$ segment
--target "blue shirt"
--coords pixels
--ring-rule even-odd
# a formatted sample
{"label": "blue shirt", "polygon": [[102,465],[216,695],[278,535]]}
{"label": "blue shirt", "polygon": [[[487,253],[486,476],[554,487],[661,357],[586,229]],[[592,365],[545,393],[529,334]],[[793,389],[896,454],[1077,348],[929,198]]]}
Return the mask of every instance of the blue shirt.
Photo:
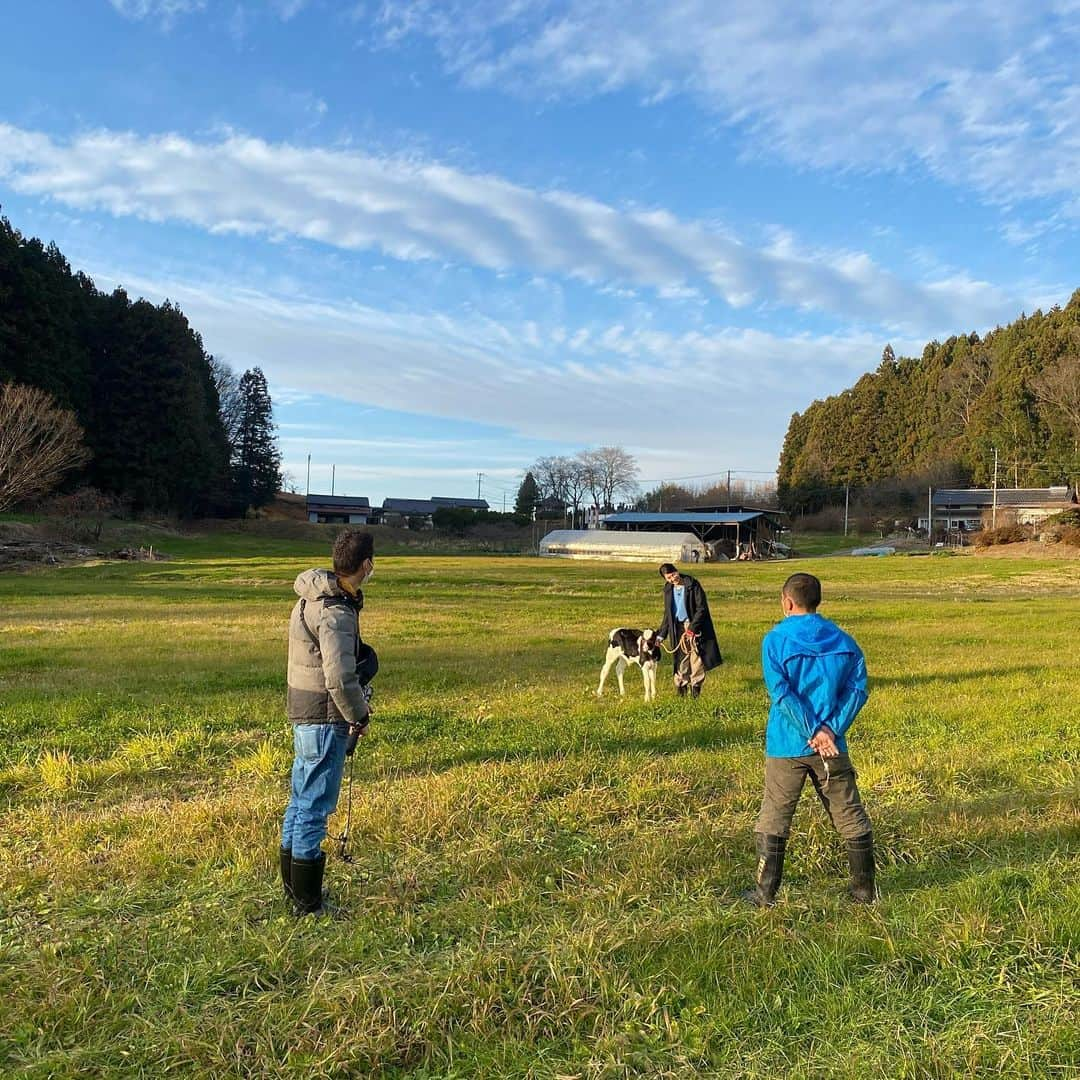
{"label": "blue shirt", "polygon": [[689,617],[687,611],[685,597],[685,586],[681,585],[673,586],[673,601],[675,617],[681,623],[686,621]]}
{"label": "blue shirt", "polygon": [[771,757],[792,757],[815,754],[808,741],[822,725],[832,730],[839,751],[847,752],[845,733],[867,699],[867,676],[864,655],[855,640],[830,621],[816,614],[789,615],[766,635],[762,644],[762,669],[771,704],[766,731],[766,754]]}

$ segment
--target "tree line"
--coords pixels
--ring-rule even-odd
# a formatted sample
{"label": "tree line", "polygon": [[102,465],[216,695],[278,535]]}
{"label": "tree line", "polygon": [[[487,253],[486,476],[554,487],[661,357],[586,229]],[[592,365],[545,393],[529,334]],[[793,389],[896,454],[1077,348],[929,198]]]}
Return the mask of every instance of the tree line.
{"label": "tree line", "polygon": [[[6,396],[0,447],[18,444],[23,457],[0,462],[0,469],[22,475],[25,496],[27,430],[46,409],[73,418],[77,428],[68,459],[67,485],[90,486],[137,511],[163,511],[184,515],[238,515],[273,498],[281,483],[280,456],[274,435],[272,404],[264,375],[257,367],[239,376],[207,352],[200,337],[176,304],[133,299],[121,288],[106,294],[85,273],[74,272],[57,246],[22,236],[6,218],[0,218],[0,383]],[[30,400],[29,388],[45,396]]]}
{"label": "tree line", "polygon": [[1075,483],[1080,473],[1080,293],[1077,289],[1066,306],[1026,315],[981,337],[975,333],[927,343],[920,358],[897,358],[887,345],[879,366],[840,394],[816,402],[791,418],[781,453],[778,474],[778,495],[785,510],[810,514],[841,497],[846,486],[888,485],[914,478],[940,486],[990,486],[997,468],[997,483],[1012,486],[1044,486],[1055,483]]}

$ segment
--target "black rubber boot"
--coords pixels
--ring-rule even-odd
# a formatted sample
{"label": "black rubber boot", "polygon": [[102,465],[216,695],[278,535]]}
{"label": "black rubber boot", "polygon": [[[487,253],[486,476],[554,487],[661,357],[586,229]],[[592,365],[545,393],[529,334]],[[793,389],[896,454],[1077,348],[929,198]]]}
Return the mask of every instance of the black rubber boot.
{"label": "black rubber boot", "polygon": [[312,914],[321,914],[325,912],[322,888],[326,856],[321,851],[316,858],[311,860],[292,858],[291,863],[291,880],[294,915],[301,916]]}
{"label": "black rubber boot", "polygon": [[692,698],[699,698],[701,693],[701,685],[700,684],[696,685],[692,685],[690,690],[690,694]]}
{"label": "black rubber boot", "polygon": [[281,847],[279,857],[280,873],[286,900],[290,902],[294,901],[294,896],[292,886],[292,855],[291,850]]}
{"label": "black rubber boot", "polygon": [[677,693],[679,697],[685,697],[687,693],[688,688],[686,684],[678,684],[677,687]]}
{"label": "black rubber boot", "polygon": [[873,837],[871,832],[846,842],[851,877],[850,896],[856,903],[872,903],[877,899]]}
{"label": "black rubber boot", "polygon": [[756,883],[755,887],[743,893],[743,898],[759,907],[771,907],[775,902],[775,897],[781,883],[786,843],[786,838],[755,832],[755,844],[758,856]]}

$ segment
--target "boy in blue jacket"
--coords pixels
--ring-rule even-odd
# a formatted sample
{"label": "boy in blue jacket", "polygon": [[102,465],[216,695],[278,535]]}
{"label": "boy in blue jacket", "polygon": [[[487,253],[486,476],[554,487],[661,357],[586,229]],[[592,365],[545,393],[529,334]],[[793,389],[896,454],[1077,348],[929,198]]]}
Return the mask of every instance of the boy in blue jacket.
{"label": "boy in blue jacket", "polygon": [[763,675],[772,701],[766,731],[765,792],[755,830],[758,864],[756,885],[744,897],[759,906],[772,906],[781,881],[785,849],[791,823],[806,779],[811,781],[836,830],[846,842],[851,874],[851,897],[858,902],[872,902],[876,896],[872,830],[856,784],[856,774],[847,753],[845,734],[867,699],[867,678],[864,655],[854,640],[833,623],[816,613],[821,600],[821,581],[806,572],[791,575],[782,588],[781,601],[785,618],[765,636],[762,646]]}

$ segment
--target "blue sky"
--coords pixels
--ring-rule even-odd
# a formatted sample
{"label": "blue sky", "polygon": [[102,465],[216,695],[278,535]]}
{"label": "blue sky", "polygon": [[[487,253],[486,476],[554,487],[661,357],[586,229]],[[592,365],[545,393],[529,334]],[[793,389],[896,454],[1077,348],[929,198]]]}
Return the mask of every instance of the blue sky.
{"label": "blue sky", "polygon": [[709,0],[368,0],[41,0],[0,9],[0,205],[21,231],[51,240],[101,285],[180,303],[212,352],[240,370],[258,363],[269,377],[286,467],[303,489],[309,453],[312,490],[327,490],[334,463],[337,491],[371,498],[477,494],[500,509],[537,456],[621,444],[640,460],[642,481],[714,474],[764,481],[774,469],[790,415],[877,366],[884,346],[917,355],[927,340],[1009,322],[1022,311],[1064,303],[1080,284],[1080,0],[1040,3],[728,2]]}

